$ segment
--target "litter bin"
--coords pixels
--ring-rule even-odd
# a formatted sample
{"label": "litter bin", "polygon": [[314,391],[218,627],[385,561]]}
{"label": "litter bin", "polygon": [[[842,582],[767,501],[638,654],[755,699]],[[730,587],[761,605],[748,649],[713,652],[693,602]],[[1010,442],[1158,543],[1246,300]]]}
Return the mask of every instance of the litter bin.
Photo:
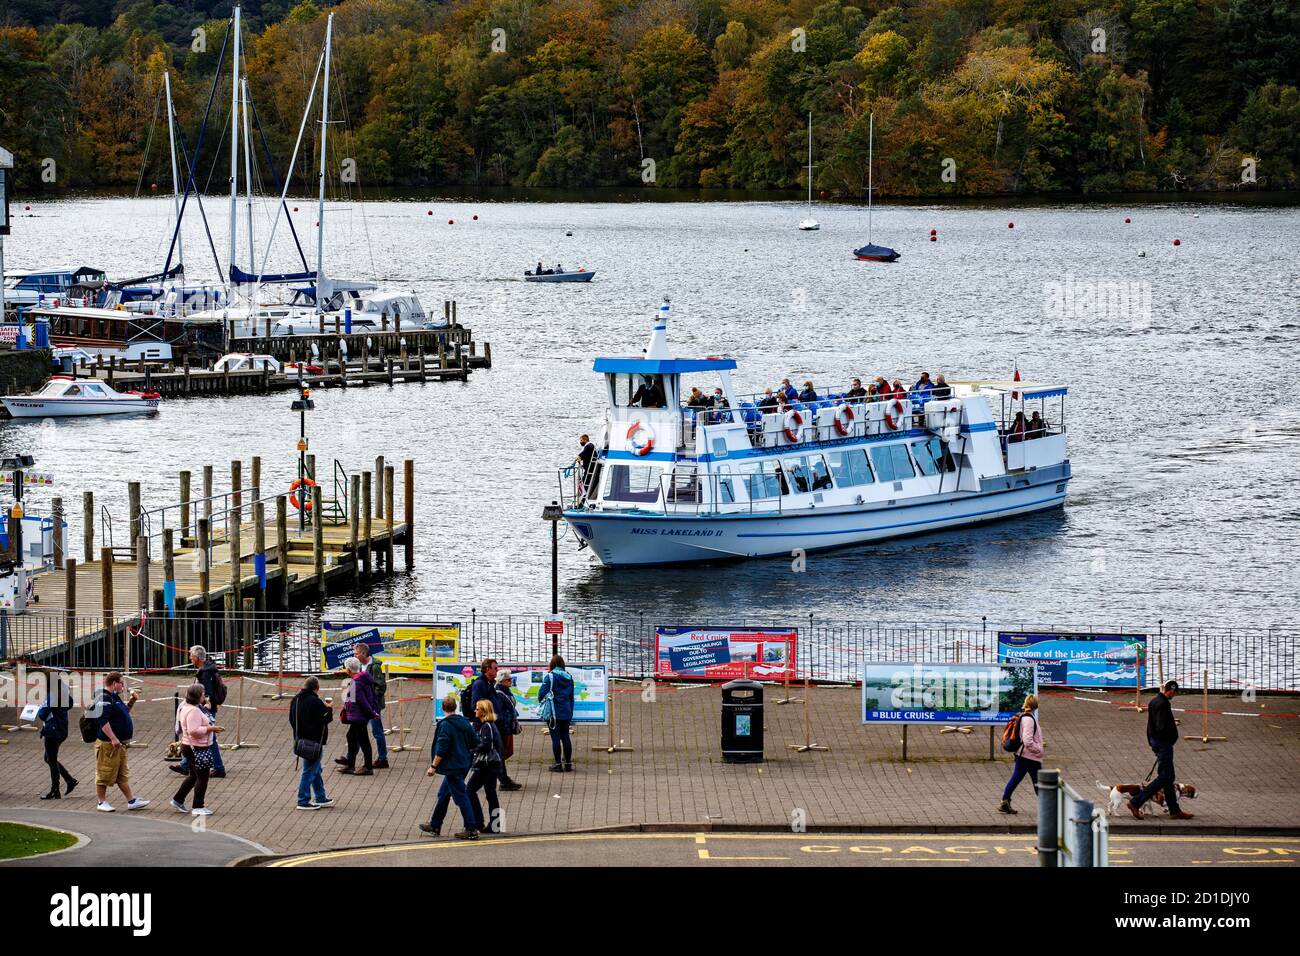
{"label": "litter bin", "polygon": [[727,762],[762,762],[764,758],[763,719],[763,686],[757,682],[741,678],[722,685],[722,715],[721,748],[723,760]]}

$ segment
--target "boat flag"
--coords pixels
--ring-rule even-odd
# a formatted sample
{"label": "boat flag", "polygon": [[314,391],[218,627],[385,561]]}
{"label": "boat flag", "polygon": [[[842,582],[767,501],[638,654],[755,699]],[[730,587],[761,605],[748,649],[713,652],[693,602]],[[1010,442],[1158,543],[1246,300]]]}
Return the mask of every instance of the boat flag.
{"label": "boat flag", "polygon": [[[1013,382],[1019,382],[1022,380],[1018,368],[1018,362],[1016,362],[1013,378]],[[1019,397],[1018,390],[1012,390],[1012,399],[1016,401]]]}

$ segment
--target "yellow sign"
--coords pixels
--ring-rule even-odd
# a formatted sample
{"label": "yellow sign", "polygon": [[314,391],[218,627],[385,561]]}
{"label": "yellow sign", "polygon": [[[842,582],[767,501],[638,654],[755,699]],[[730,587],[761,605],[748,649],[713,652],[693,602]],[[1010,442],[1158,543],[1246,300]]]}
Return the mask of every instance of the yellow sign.
{"label": "yellow sign", "polygon": [[402,623],[322,621],[321,644],[322,671],[331,671],[341,668],[358,643],[367,643],[372,655],[392,673],[432,674],[435,663],[455,662],[459,660],[459,641],[460,625],[456,623]]}

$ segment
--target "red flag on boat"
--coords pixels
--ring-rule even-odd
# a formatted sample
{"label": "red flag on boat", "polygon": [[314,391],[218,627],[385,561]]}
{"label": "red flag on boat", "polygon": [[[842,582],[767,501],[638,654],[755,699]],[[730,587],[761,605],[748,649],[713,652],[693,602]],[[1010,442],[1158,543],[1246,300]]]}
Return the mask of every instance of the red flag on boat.
{"label": "red flag on boat", "polygon": [[[1018,362],[1015,367],[1013,378],[1013,382],[1019,382],[1022,380],[1018,368]],[[1012,399],[1015,400],[1019,398],[1018,390],[1012,390]]]}

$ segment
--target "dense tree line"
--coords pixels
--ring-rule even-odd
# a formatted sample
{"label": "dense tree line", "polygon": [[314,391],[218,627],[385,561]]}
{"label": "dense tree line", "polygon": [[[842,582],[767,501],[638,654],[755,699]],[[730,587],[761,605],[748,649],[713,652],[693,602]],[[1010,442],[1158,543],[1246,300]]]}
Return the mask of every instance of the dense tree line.
{"label": "dense tree line", "polygon": [[[1300,182],[1300,7],[1294,0],[863,0],[857,5],[839,0],[355,0],[328,3],[247,0],[243,5],[248,82],[271,150],[282,165],[291,149],[321,45],[326,11],[336,13],[332,105],[338,158],[353,157],[361,184],[579,187],[647,184],[678,187],[792,188],[804,183],[807,113],[813,112],[817,188],[836,197],[865,195],[869,113],[875,116],[876,185],[884,195],[929,195],[1296,187]],[[0,0],[0,141],[19,157],[18,184],[42,189],[43,160],[54,159],[56,186],[170,184],[159,99],[163,72],[168,70],[188,144],[193,145],[228,24],[230,1]],[[201,184],[220,191],[226,181],[220,152],[229,108],[229,80],[221,80],[199,166]],[[310,185],[310,152],[296,173]]]}

